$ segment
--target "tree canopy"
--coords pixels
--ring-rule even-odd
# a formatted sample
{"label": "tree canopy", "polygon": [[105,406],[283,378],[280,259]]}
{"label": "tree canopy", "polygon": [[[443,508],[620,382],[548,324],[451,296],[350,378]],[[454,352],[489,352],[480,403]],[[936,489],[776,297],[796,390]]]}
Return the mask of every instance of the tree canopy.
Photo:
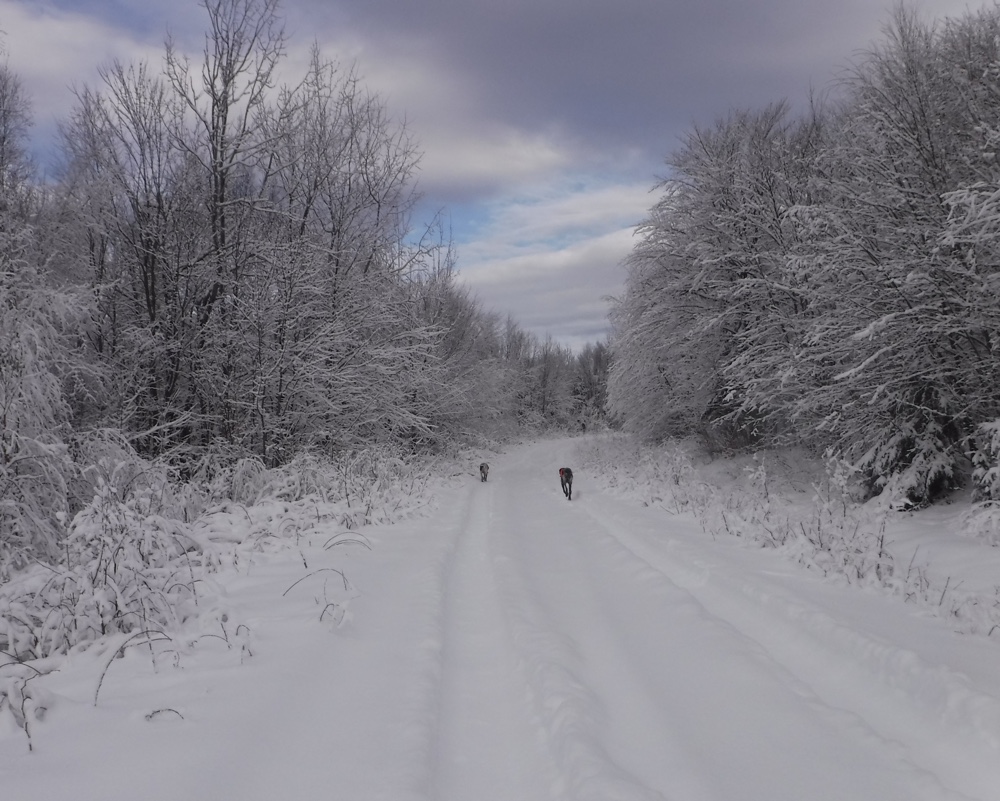
{"label": "tree canopy", "polygon": [[997,286],[997,116],[1000,109],[1000,10],[992,8],[930,26],[900,5],[886,27],[883,41],[854,64],[836,101],[815,102],[806,114],[793,114],[785,102],[760,110],[738,110],[710,126],[696,127],[669,160],[671,172],[627,262],[627,287],[616,303],[608,406],[631,429],[649,438],[698,433],[725,448],[800,443],[847,459],[877,493],[890,482],[916,502],[930,500],[955,483],[976,446],[977,430],[1000,415],[997,387],[1000,326]]}

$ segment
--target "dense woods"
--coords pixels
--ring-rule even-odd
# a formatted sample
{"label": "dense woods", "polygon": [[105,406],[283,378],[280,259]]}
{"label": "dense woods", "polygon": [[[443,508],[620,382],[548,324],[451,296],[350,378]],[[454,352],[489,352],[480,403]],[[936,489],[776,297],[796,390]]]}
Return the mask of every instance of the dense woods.
{"label": "dense woods", "polygon": [[207,0],[204,49],[192,58],[168,38],[161,63],[104,64],[98,84],[78,87],[72,112],[62,123],[58,171],[42,182],[29,155],[32,100],[9,67],[0,70],[0,578],[33,559],[63,560],[71,522],[126,462],[181,482],[248,463],[267,469],[309,457],[334,459],[369,448],[407,455],[556,428],[578,431],[611,421],[649,440],[695,435],[723,451],[799,444],[843,461],[873,495],[889,487],[917,504],[930,501],[970,476],[981,500],[1000,496],[998,237],[1000,217],[1000,11],[996,7],[931,25],[900,5],[878,44],[855,62],[837,92],[800,112],[781,101],[693,128],[668,160],[669,174],[626,262],[627,282],[612,311],[613,338],[575,352],[483,307],[456,277],[458,257],[438,220],[417,220],[419,143],[357,72],[313,47],[307,71],[291,83],[279,81],[288,44],[276,0]]}
{"label": "dense woods", "polygon": [[793,113],[786,103],[733,112],[713,125],[695,127],[672,156],[660,199],[640,228],[641,239],[627,260],[627,287],[615,305],[608,407],[627,428],[650,439],[697,434],[721,449],[799,444],[847,461],[872,494],[890,487],[916,504],[933,500],[972,472],[980,496],[996,498],[1000,307],[998,259],[1000,104],[1000,10],[996,7],[931,26],[901,5],[891,17],[877,46],[855,62],[835,96],[816,100],[807,113]]}
{"label": "dense woods", "polygon": [[288,46],[276,0],[208,0],[203,53],[192,59],[168,39],[161,64],[115,62],[102,66],[98,85],[78,87],[72,112],[62,125],[57,179],[41,183],[29,156],[31,100],[10,68],[0,68],[0,577],[31,559],[60,559],[70,522],[123,462],[152,465],[181,480],[248,460],[267,468],[282,465],[306,452],[328,459],[371,446],[406,455],[463,442],[496,442],[519,431],[580,426],[601,416],[608,349],[599,344],[578,355],[484,309],[455,278],[455,253],[437,221],[416,221],[418,145],[380,97],[367,89],[357,71],[313,49],[308,71],[290,85],[277,80]]}

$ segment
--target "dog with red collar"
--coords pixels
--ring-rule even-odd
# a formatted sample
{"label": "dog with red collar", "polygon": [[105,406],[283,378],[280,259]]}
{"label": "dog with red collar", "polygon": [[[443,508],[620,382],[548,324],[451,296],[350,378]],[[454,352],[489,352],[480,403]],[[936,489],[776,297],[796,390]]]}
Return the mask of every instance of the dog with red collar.
{"label": "dog with red collar", "polygon": [[571,469],[567,467],[560,467],[559,473],[562,490],[568,501],[571,500],[572,494],[573,473]]}

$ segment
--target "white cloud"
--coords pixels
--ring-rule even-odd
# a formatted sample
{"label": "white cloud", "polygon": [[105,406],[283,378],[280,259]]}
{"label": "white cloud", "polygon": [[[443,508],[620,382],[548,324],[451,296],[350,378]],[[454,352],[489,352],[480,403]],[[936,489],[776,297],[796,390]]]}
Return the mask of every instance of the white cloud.
{"label": "white cloud", "polygon": [[518,193],[501,198],[486,205],[489,223],[472,241],[460,243],[463,254],[472,264],[539,248],[551,249],[554,243],[567,243],[622,227],[634,227],[643,219],[655,198],[650,192],[650,183],[606,183],[565,177],[560,181],[529,187]]}
{"label": "white cloud", "polygon": [[634,229],[626,228],[596,234],[589,238],[576,240],[570,247],[550,248],[540,242],[528,252],[508,257],[501,257],[473,264],[462,272],[473,286],[484,287],[502,285],[523,284],[531,281],[540,285],[549,285],[563,282],[574,275],[579,275],[579,267],[603,270],[609,258],[616,263],[629,251]]}
{"label": "white cloud", "polygon": [[[50,3],[27,4],[13,0],[0,0],[0,26],[4,55],[9,66],[19,77],[31,102],[35,128],[33,147],[44,164],[53,152],[57,122],[66,119],[74,104],[74,89],[100,84],[99,68],[117,59],[126,63],[144,60],[157,65],[163,55],[163,45],[167,30],[166,6],[155,3],[142,8],[150,17],[163,20],[148,40],[119,26],[90,15],[61,9]],[[183,13],[170,15],[184,17]]]}
{"label": "white cloud", "polygon": [[31,95],[36,114],[40,116],[60,116],[71,103],[69,80],[85,81],[97,76],[97,66],[113,57],[139,48],[129,39],[87,17],[33,6],[29,7],[4,0],[0,5],[0,16],[3,20],[4,44],[10,66],[23,80]]}
{"label": "white cloud", "polygon": [[635,244],[634,229],[654,200],[648,186],[616,185],[580,185],[497,201],[489,207],[488,219],[474,239],[458,244],[459,277],[471,287],[485,307],[505,314],[510,313],[523,327],[541,337],[552,335],[556,340],[574,347],[603,338],[607,331],[608,296],[619,293],[625,276],[619,265]]}
{"label": "white cloud", "polygon": [[365,85],[378,93],[386,102],[391,113],[406,120],[421,152],[421,185],[432,194],[451,198],[504,190],[552,174],[571,165],[575,155],[569,141],[556,130],[528,130],[503,122],[483,106],[482,90],[447,62],[435,44],[417,37],[373,36],[340,32],[323,38],[322,46],[355,64]]}
{"label": "white cloud", "polygon": [[532,133],[494,124],[482,130],[474,129],[423,127],[421,141],[424,156],[421,164],[424,184],[446,188],[461,194],[461,187],[476,187],[494,191],[498,188],[516,186],[541,175],[551,174],[570,165],[572,156],[561,143],[544,134]]}

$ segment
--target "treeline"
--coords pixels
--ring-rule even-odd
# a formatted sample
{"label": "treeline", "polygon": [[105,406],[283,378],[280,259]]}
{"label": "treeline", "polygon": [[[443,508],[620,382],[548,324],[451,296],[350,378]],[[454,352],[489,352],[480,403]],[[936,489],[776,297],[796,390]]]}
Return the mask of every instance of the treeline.
{"label": "treeline", "polygon": [[0,67],[0,569],[30,557],[57,554],[68,518],[94,495],[95,465],[131,454],[161,461],[183,477],[208,458],[231,462],[250,456],[266,467],[283,464],[305,450],[330,454],[376,445],[412,452],[470,439],[501,439],[523,430],[572,425],[602,416],[607,347],[600,343],[579,354],[528,334],[514,322],[487,311],[455,280],[455,254],[436,222],[414,230],[418,151],[408,132],[357,76],[314,48],[307,72],[292,86],[277,81],[288,47],[276,0],[205,0],[208,22],[201,59],[190,60],[168,39],[161,68],[142,63],[104,65],[98,85],[78,88],[73,112],[61,127],[61,161],[54,180],[39,181],[28,153],[32,103],[15,73]]}
{"label": "treeline", "polygon": [[851,66],[836,100],[814,102],[807,114],[793,115],[785,104],[732,112],[727,118],[690,132],[668,162],[671,172],[627,262],[628,282],[613,311],[613,359],[609,384],[609,409],[633,431],[653,439],[698,433],[720,448],[765,447],[796,442],[847,459],[874,494],[889,485],[915,503],[931,500],[954,485],[974,460],[980,489],[987,491],[996,470],[995,420],[1000,414],[1000,163],[1000,11],[997,6],[932,26],[901,5],[892,16],[878,45]]}

